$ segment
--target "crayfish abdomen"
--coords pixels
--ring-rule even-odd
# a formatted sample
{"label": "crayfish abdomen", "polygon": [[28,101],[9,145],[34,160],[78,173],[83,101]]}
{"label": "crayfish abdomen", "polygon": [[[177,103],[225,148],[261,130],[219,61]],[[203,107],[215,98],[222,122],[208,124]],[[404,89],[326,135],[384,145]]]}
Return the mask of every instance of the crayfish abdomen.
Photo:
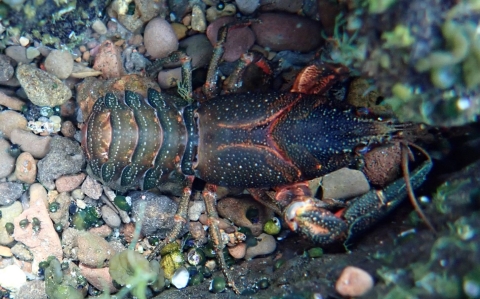
{"label": "crayfish abdomen", "polygon": [[116,93],[108,93],[96,101],[91,114],[83,130],[82,144],[88,159],[92,174],[113,189],[122,191],[135,188],[149,189],[156,186],[173,172],[178,171],[179,163],[184,152],[187,139],[186,128],[181,113],[181,109],[177,108],[173,100],[153,89],[148,89],[145,100],[140,94],[126,90],[124,94]]}
{"label": "crayfish abdomen", "polygon": [[297,93],[251,93],[221,96],[210,100],[197,110],[199,138],[198,145],[198,159],[194,167],[196,175],[210,183],[226,186],[247,188],[270,187],[308,180],[349,165],[354,158],[353,151],[358,145],[382,141],[393,130],[387,122],[376,121],[357,113],[357,108],[339,101],[333,101],[323,96]]}

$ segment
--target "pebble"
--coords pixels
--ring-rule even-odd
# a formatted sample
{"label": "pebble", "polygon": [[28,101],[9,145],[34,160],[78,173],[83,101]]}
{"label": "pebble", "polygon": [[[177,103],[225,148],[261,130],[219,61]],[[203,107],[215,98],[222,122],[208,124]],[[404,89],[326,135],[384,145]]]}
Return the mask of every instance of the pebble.
{"label": "pebble", "polygon": [[26,50],[26,55],[27,59],[32,60],[37,57],[41,55],[40,51],[37,48],[33,47],[28,47]]}
{"label": "pebble", "polygon": [[212,6],[206,10],[206,18],[209,23],[211,23],[220,18],[225,17],[234,16],[236,12],[236,8],[234,4],[230,3],[226,3],[223,9],[222,10],[218,10],[216,6],[217,5]]}
{"label": "pebble", "polygon": [[326,175],[321,179],[320,184],[322,186],[323,194],[323,199],[343,199],[350,198],[365,194],[370,190],[370,186],[365,176],[361,171],[347,168],[342,168]]}
{"label": "pebble", "polygon": [[59,209],[55,212],[50,212],[49,210],[49,215],[52,220],[55,224],[61,224],[64,228],[68,227],[69,221],[69,208],[71,203],[71,199],[68,193],[64,192],[60,193],[55,199],[55,203],[56,201],[59,205]]}
{"label": "pebble", "polygon": [[244,259],[249,260],[257,256],[270,254],[275,251],[276,247],[276,241],[274,237],[270,235],[263,233],[261,235],[257,237],[257,241],[258,241],[257,245],[252,247],[248,247]]}
{"label": "pebble", "polygon": [[102,186],[100,183],[89,176],[87,176],[82,185],[81,189],[83,193],[93,199],[98,199],[101,197],[103,190]]}
{"label": "pebble", "polygon": [[[227,39],[224,45],[225,52],[222,57],[225,61],[230,62],[236,61],[240,56],[248,51],[253,45],[255,41],[255,36],[253,32],[250,28],[246,27],[242,27],[238,28],[231,28],[227,34]],[[233,22],[236,19],[233,17],[224,17],[215,21],[208,26],[206,34],[210,41],[211,45],[215,46],[217,42],[217,37],[219,29],[226,24]]]}
{"label": "pebble", "polygon": [[7,81],[11,79],[14,73],[14,66],[13,68],[14,63],[13,59],[6,55],[0,54],[0,82],[2,82]]}
{"label": "pebble", "polygon": [[161,195],[157,195],[150,192],[133,192],[130,194],[132,202],[132,218],[134,222],[140,221],[139,217],[140,207],[140,203],[145,203],[145,211],[142,223],[141,233],[146,236],[151,235],[156,235],[162,239],[169,233],[174,224],[174,218],[177,208],[177,204],[168,197]]}
{"label": "pebble", "polygon": [[178,41],[174,31],[171,25],[165,20],[161,18],[153,18],[147,25],[144,32],[144,44],[148,52],[152,58],[163,58],[168,56],[169,54],[178,49]]}
{"label": "pebble", "polygon": [[83,172],[78,174],[61,176],[55,182],[56,190],[61,193],[62,192],[69,192],[74,190],[85,180],[86,176]]}
{"label": "pebble", "polygon": [[[231,224],[224,219],[220,218],[218,220],[218,225],[220,229],[227,231],[234,231],[235,229]],[[199,222],[203,224],[204,225],[208,225],[209,223],[208,217],[206,214],[202,214],[201,216],[200,214]]]}
{"label": "pebble", "polygon": [[28,152],[36,159],[42,159],[47,155],[50,150],[50,146],[52,137],[48,136],[40,136],[36,135],[30,131],[28,131],[21,129],[14,129],[11,133],[11,143],[18,144],[23,151]]}
{"label": "pebble", "polygon": [[[25,244],[33,255],[33,260],[32,269],[33,273],[37,273],[39,262],[46,260],[50,256],[55,256],[57,259],[62,260],[63,256],[62,246],[58,235],[54,228],[53,224],[50,218],[46,204],[48,197],[45,189],[39,182],[31,185],[29,190],[30,196],[29,208],[24,211],[14,219],[15,230],[14,237],[16,241]],[[40,230],[34,232],[31,224],[24,228],[20,227],[19,222],[26,218],[31,222],[35,216],[40,222]]]}
{"label": "pebble", "polygon": [[235,0],[236,5],[239,11],[243,14],[247,15],[251,14],[257,10],[257,9],[260,5],[260,0]]}
{"label": "pebble", "polygon": [[9,265],[4,268],[0,270],[0,285],[4,288],[11,291],[13,293],[17,293],[22,286],[26,283],[26,275],[19,266],[15,265]]}
{"label": "pebble", "polygon": [[38,181],[51,190],[55,188],[54,180],[55,180],[64,175],[73,174],[80,172],[85,163],[85,157],[80,145],[76,142],[64,137],[59,136],[55,136],[50,143],[50,152],[41,160],[37,163],[38,171]]}
{"label": "pebble", "polygon": [[12,131],[16,129],[26,129],[27,127],[27,119],[21,114],[15,111],[10,110],[0,111],[0,132],[14,143],[17,143],[13,141],[12,140]]}
{"label": "pebble", "polygon": [[304,5],[303,0],[260,0],[261,8],[262,11],[280,11],[292,13],[297,13],[301,11]]}
{"label": "pebble", "polygon": [[188,28],[184,25],[179,23],[172,23],[171,25],[174,32],[178,40],[180,40],[186,37],[187,35]]}
{"label": "pebble", "polygon": [[114,287],[112,279],[110,275],[108,267],[100,268],[92,268],[80,263],[79,266],[81,273],[87,280],[90,284],[98,290],[104,290],[106,285],[108,288],[107,292],[112,293],[116,293],[118,290]]}
{"label": "pebble", "polygon": [[25,47],[30,43],[29,39],[23,36],[19,38],[20,45],[24,47]]}
{"label": "pebble", "polygon": [[105,79],[115,78],[120,77],[125,74],[125,72],[121,55],[121,49],[109,40],[105,40],[102,44],[99,49],[98,53],[96,54],[93,69],[102,72],[102,77]]}
{"label": "pebble", "polygon": [[190,221],[198,221],[201,214],[205,212],[205,203],[204,201],[196,200],[198,201],[193,201],[191,202],[189,207],[188,214]]}
{"label": "pebble", "polygon": [[185,53],[191,58],[192,68],[194,69],[206,66],[210,63],[211,57],[212,57],[213,49],[212,45],[209,40],[205,34],[197,34],[187,38],[183,40],[179,43],[180,48],[185,49]]}
{"label": "pebble", "polygon": [[73,70],[73,62],[74,64],[73,58],[69,51],[61,50],[52,50],[45,60],[44,64],[46,71],[54,75],[60,79],[65,79],[69,77]]}
{"label": "pebble", "polygon": [[83,200],[85,196],[85,195],[81,189],[76,189],[72,191],[71,195],[73,199],[78,200]]}
{"label": "pebble", "polygon": [[401,172],[401,152],[400,143],[393,143],[388,146],[375,148],[364,155],[364,159],[365,163],[363,171],[371,184],[379,188],[382,188],[398,177]]}
{"label": "pebble", "polygon": [[351,266],[347,266],[342,272],[335,285],[336,291],[341,295],[347,297],[359,297],[364,295],[373,288],[374,282],[372,276],[367,272],[362,269],[355,267]]}
{"label": "pebble", "polygon": [[102,205],[101,210],[102,218],[108,226],[112,228],[116,228],[120,227],[121,223],[121,220],[118,214],[111,208],[107,205]]}
{"label": "pebble", "polygon": [[247,244],[245,243],[240,243],[233,247],[227,247],[228,250],[230,255],[234,258],[237,259],[241,259],[245,257],[247,250]]}
{"label": "pebble", "polygon": [[195,240],[202,241],[207,241],[206,238],[206,232],[203,225],[199,222],[195,222],[191,221],[190,223],[189,221],[189,231],[192,236]]}
{"label": "pebble", "polygon": [[[218,212],[221,217],[231,220],[236,226],[246,227],[250,228],[254,236],[259,236],[263,231],[263,227],[266,222],[274,216],[273,212],[249,196],[243,196],[238,198],[228,197],[218,200],[217,207]],[[255,210],[259,212],[256,220],[253,224],[247,217],[247,212],[250,210]]]}
{"label": "pebble", "polygon": [[72,91],[62,81],[55,76],[47,72],[30,65],[25,64],[17,67],[16,76],[28,97],[29,100],[34,104],[38,106],[45,106],[52,107],[61,105],[72,97]]}
{"label": "pebble", "polygon": [[0,179],[6,178],[7,177],[13,172],[15,165],[15,158],[11,156],[8,152],[10,148],[10,143],[6,140],[2,138],[0,138],[0,161],[2,161],[0,164]]}
{"label": "pebble", "polygon": [[23,210],[22,205],[19,200],[14,202],[14,203],[8,206],[4,206],[0,207],[0,211],[2,214],[2,218],[0,218],[0,245],[5,245],[7,246],[11,244],[14,240],[13,236],[9,235],[6,230],[5,228],[5,224],[9,222],[12,223],[14,222],[14,218],[21,214]]}
{"label": "pebble", "polygon": [[25,47],[19,46],[10,46],[5,49],[5,55],[6,55],[18,63],[20,63],[27,64],[31,62],[31,60],[27,58],[26,51]]}
{"label": "pebble", "polygon": [[105,264],[108,259],[116,253],[114,251],[106,240],[96,235],[89,232],[84,232],[79,234],[77,238],[78,250],[78,258],[80,262],[87,266],[94,268],[102,268]]}
{"label": "pebble", "polygon": [[252,24],[252,28],[255,34],[257,44],[272,51],[283,51],[288,50],[292,51],[307,52],[314,50],[323,44],[322,38],[312,38],[312,36],[321,37],[322,27],[320,23],[311,19],[291,14],[281,13],[264,13],[257,18],[262,22]]}
{"label": "pebble", "polygon": [[163,70],[158,73],[158,82],[161,88],[164,89],[168,89],[177,86],[177,82],[181,82],[182,78],[181,72],[181,68],[179,66],[178,68]]}
{"label": "pebble", "polygon": [[[21,111],[24,106],[26,103],[18,98],[9,96],[4,93],[0,91],[0,105],[5,106],[13,110],[20,111]],[[1,64],[0,66],[0,73],[1,71]]]}
{"label": "pebble", "polygon": [[24,191],[23,189],[23,185],[21,183],[11,182],[3,182],[1,183],[0,184],[0,206],[10,205],[14,202],[21,197]]}
{"label": "pebble", "polygon": [[[129,40],[129,44],[136,46],[138,46],[142,44],[143,42],[143,36],[140,34],[136,34]],[[172,25],[173,27],[173,24]]]}
{"label": "pebble", "polygon": [[21,287],[15,297],[17,299],[29,299],[33,298],[38,299],[48,299],[45,288],[45,282],[42,280],[29,280]]}
{"label": "pebble", "polygon": [[33,260],[33,256],[30,252],[26,247],[26,246],[20,243],[16,243],[11,249],[12,254],[16,256],[15,257],[22,261],[29,261],[29,262]]}
{"label": "pebble", "polygon": [[5,257],[12,257],[13,255],[12,251],[9,247],[1,245],[0,246],[0,256]]}
{"label": "pebble", "polygon": [[92,23],[92,29],[97,33],[101,35],[103,35],[107,33],[107,28],[106,26],[101,20],[97,19]]}
{"label": "pebble", "polygon": [[17,159],[16,164],[15,172],[14,172],[16,179],[22,182],[30,184],[34,183],[36,179],[37,169],[36,162],[31,154],[27,152],[21,153]]}
{"label": "pebble", "polygon": [[184,267],[180,267],[180,268],[176,270],[172,277],[171,282],[177,289],[181,289],[186,287],[189,281],[190,275],[188,270]]}
{"label": "pebble", "polygon": [[111,235],[113,231],[111,227],[107,225],[100,225],[102,226],[90,228],[88,231],[103,238],[105,238]]}
{"label": "pebble", "polygon": [[200,5],[193,5],[192,10],[192,15],[191,26],[194,31],[202,32],[206,32],[205,31],[207,27],[207,21],[206,19],[204,10],[202,9]]}

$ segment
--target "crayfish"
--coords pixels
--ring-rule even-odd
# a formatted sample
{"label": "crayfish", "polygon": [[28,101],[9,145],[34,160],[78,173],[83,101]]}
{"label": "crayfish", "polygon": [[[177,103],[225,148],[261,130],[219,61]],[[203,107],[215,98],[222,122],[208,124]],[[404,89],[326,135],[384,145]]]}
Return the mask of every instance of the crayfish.
{"label": "crayfish", "polygon": [[[211,236],[215,244],[222,269],[232,289],[239,292],[227,272],[221,251],[224,245],[218,226],[218,216],[216,210],[216,186],[239,187],[247,189],[255,198],[282,214],[285,222],[292,230],[300,232],[321,245],[347,241],[377,222],[409,195],[414,203],[413,189],[422,184],[433,163],[425,151],[413,144],[415,136],[427,130],[424,125],[398,122],[328,97],[327,92],[338,78],[348,76],[348,70],[341,66],[322,64],[305,68],[289,92],[234,93],[230,90],[219,96],[217,66],[221,57],[228,27],[223,27],[220,33],[203,90],[205,99],[198,103],[193,99],[190,58],[183,54],[171,56],[182,63],[183,80],[179,84],[179,97],[160,92],[158,88],[151,88],[141,94],[127,90],[123,92],[109,92],[98,99],[84,128],[82,145],[87,155],[91,174],[112,188],[124,191],[140,187],[145,190],[158,186],[173,176],[184,177],[185,187],[175,220],[176,226],[162,244],[175,241],[186,220],[192,182],[195,177],[208,182],[203,194],[211,227]],[[341,168],[355,165],[373,147],[389,143],[399,143],[402,149],[402,167],[405,178],[398,179],[382,190],[374,190],[347,203],[337,201],[323,202],[313,197],[304,182]],[[410,147],[414,148],[427,158],[409,177],[408,160],[413,156]],[[241,85],[241,68],[229,80],[232,90]],[[260,61],[245,54],[242,61],[243,66]],[[274,202],[265,192],[265,188],[274,188],[277,192]],[[428,225],[432,227],[417,205],[416,209]]]}

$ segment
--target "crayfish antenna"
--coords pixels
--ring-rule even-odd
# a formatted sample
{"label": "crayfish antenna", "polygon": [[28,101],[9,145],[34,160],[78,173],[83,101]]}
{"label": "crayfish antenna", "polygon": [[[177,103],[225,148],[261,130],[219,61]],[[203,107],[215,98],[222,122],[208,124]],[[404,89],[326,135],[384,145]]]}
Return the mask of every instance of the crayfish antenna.
{"label": "crayfish antenna", "polygon": [[423,220],[430,230],[436,233],[436,231],[432,224],[422,210],[415,195],[411,184],[409,171],[408,164],[409,160],[413,160],[413,155],[409,147],[409,146],[413,147],[419,151],[431,162],[431,156],[422,148],[408,141],[403,141],[405,142],[401,142],[402,161],[401,165],[404,178],[406,184],[406,188],[408,196],[415,210],[422,220]]}

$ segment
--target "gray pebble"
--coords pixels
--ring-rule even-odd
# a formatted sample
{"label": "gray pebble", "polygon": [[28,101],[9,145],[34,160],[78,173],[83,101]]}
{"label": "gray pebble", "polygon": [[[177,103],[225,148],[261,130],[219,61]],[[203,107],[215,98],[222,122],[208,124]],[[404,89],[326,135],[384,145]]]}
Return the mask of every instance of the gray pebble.
{"label": "gray pebble", "polygon": [[37,57],[41,55],[40,51],[36,48],[34,47],[29,47],[28,49],[27,47],[26,53],[27,59],[32,59],[32,60]]}
{"label": "gray pebble", "polygon": [[17,258],[20,260],[25,261],[31,261],[33,260],[33,256],[31,253],[24,244],[20,243],[16,243],[11,249],[12,252],[15,256]]}
{"label": "gray pebble", "polygon": [[54,180],[63,175],[72,174],[80,172],[85,163],[85,156],[79,144],[65,137],[56,136],[52,140],[50,146],[50,151],[45,158],[39,161],[37,165],[38,169],[38,180],[46,187],[52,191],[55,187]]}
{"label": "gray pebble", "polygon": [[13,59],[5,55],[1,54],[0,55],[0,82],[7,81],[13,77],[14,71],[13,65],[14,63]]}
{"label": "gray pebble", "polygon": [[251,14],[259,7],[260,3],[260,1],[258,0],[235,0],[237,7],[241,13],[246,14]]}
{"label": "gray pebble", "polygon": [[42,280],[30,280],[32,281],[27,281],[19,290],[17,294],[15,296],[16,299],[29,299],[33,298],[40,299],[48,299],[46,292],[45,282]]}
{"label": "gray pebble", "polygon": [[72,97],[72,93],[69,87],[63,83],[60,79],[55,76],[28,64],[24,64],[17,67],[16,76],[27,95],[29,100],[37,106],[48,106],[50,107],[59,106],[63,104]]}
{"label": "gray pebble", "polygon": [[[164,238],[170,231],[174,224],[174,219],[173,219],[177,209],[177,204],[168,197],[161,195],[157,195],[150,192],[137,192],[139,191],[130,193],[132,200],[132,218],[134,222],[140,221],[139,217],[140,207],[141,203],[145,203],[145,211],[144,216],[142,219],[142,227],[141,231],[143,235],[150,235],[157,234],[159,238]],[[185,224],[183,232],[186,232],[188,228]]]}
{"label": "gray pebble", "polygon": [[106,224],[112,228],[118,228],[121,224],[121,220],[119,216],[113,209],[106,205],[105,205],[101,207],[102,220],[103,219],[104,220]]}
{"label": "gray pebble", "polygon": [[205,212],[205,205],[204,201],[195,201],[191,202],[188,212],[188,214],[190,221],[198,221],[201,214]]}
{"label": "gray pebble", "polygon": [[185,49],[186,54],[192,59],[192,66],[194,69],[208,65],[210,61],[213,51],[212,45],[205,34],[196,34],[181,41],[179,47]]}
{"label": "gray pebble", "polygon": [[62,50],[52,50],[45,60],[45,69],[50,73],[54,75],[60,79],[65,79],[69,77],[73,70],[73,58],[70,52]]}
{"label": "gray pebble", "polygon": [[323,193],[323,199],[340,199],[351,198],[357,196],[362,195],[366,193],[370,190],[370,186],[365,176],[361,171],[347,168],[343,168],[324,176],[323,177],[320,183],[322,187]]}
{"label": "gray pebble", "polygon": [[0,183],[0,206],[10,205],[14,202],[21,197],[24,191],[23,189],[23,185],[21,183],[9,182],[3,182],[5,183]]}
{"label": "gray pebble", "polygon": [[15,167],[15,158],[11,156],[8,152],[8,151],[10,147],[10,143],[6,140],[2,138],[0,138],[0,162],[1,160],[0,167],[0,179],[5,178],[10,175],[13,171]]}
{"label": "gray pebble", "polygon": [[21,63],[27,64],[31,62],[31,59],[28,59],[26,53],[26,49],[22,46],[10,46],[5,49],[5,54],[9,57],[16,61],[16,62]]}

